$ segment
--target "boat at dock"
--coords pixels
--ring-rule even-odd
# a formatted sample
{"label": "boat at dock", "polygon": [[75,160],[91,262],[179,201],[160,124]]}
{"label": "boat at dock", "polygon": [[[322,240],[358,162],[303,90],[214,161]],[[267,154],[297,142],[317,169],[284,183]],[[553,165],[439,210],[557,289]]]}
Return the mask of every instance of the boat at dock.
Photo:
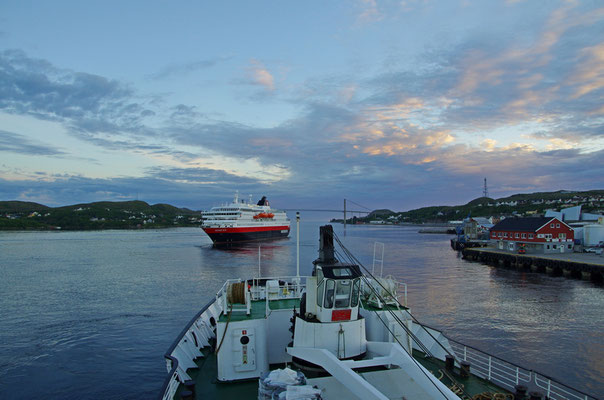
{"label": "boat at dock", "polygon": [[292,277],[263,277],[227,280],[217,294],[187,325],[165,355],[168,372],[161,394],[161,399],[210,399],[219,398],[258,399],[316,398],[329,399],[353,398],[366,399],[471,399],[476,400],[499,399],[577,399],[592,400],[596,398],[545,376],[452,340],[438,330],[422,324],[413,316],[407,303],[407,286],[392,278],[379,276],[363,266],[341,242],[328,224],[320,228],[319,250],[311,276],[301,277],[299,273]]}
{"label": "boat at dock", "polygon": [[232,203],[214,207],[209,211],[202,213],[202,228],[216,245],[228,244],[241,242],[276,239],[288,237],[290,230],[290,221],[284,211],[272,209],[265,195],[257,204],[252,203],[251,198],[247,201],[240,199],[237,191]]}

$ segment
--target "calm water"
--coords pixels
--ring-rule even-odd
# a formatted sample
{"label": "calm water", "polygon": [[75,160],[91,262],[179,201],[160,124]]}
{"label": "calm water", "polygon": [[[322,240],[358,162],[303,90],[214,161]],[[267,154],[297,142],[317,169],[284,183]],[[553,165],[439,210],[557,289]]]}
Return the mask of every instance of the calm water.
{"label": "calm water", "polygon": [[[0,399],[58,398],[63,399],[125,399],[156,398],[166,375],[163,354],[187,322],[214,294],[227,278],[258,276],[258,245],[231,251],[212,249],[210,240],[199,229],[184,228],[175,230],[78,232],[0,232]],[[561,380],[604,398],[604,289],[587,282],[494,268],[461,260],[450,248],[447,235],[418,235],[413,227],[349,226],[344,239],[339,225],[335,230],[365,266],[371,267],[374,240],[386,245],[384,272],[408,283],[410,307],[420,321],[444,330],[451,337]],[[262,276],[295,274],[295,233],[293,229],[290,240],[262,244]],[[301,272],[309,275],[317,252],[319,222],[303,222],[301,230]]]}

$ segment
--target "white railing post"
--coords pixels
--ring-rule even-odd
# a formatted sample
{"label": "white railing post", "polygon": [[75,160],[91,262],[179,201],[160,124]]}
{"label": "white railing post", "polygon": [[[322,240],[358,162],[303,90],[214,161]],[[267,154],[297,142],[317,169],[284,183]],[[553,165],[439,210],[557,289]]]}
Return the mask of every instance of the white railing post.
{"label": "white railing post", "polygon": [[464,344],[464,361],[467,361],[467,348]]}
{"label": "white railing post", "polygon": [[492,362],[492,358],[490,355],[488,358],[488,379],[490,382],[491,378]]}
{"label": "white railing post", "polygon": [[547,395],[548,399],[550,397],[551,391],[551,379],[548,379]]}
{"label": "white railing post", "polygon": [[516,367],[516,385],[520,384],[519,383],[519,367]]}

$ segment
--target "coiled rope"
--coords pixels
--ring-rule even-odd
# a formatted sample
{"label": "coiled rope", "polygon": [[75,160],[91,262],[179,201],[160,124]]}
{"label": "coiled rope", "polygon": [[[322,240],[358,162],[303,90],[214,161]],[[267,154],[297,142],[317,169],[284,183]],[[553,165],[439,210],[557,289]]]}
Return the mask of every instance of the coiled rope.
{"label": "coiled rope", "polygon": [[245,294],[246,282],[240,282],[238,283],[232,283],[227,286],[227,302],[231,304],[246,304]]}

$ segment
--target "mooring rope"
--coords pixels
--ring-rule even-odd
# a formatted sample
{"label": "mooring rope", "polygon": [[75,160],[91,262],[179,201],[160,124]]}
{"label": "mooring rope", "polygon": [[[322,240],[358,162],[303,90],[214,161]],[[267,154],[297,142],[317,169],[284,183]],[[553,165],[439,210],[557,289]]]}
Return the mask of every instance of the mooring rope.
{"label": "mooring rope", "polygon": [[227,329],[231,319],[232,311],[232,304],[230,304],[230,306],[226,324],[225,327],[221,340],[215,352],[217,355],[222,345],[226,335]]}

